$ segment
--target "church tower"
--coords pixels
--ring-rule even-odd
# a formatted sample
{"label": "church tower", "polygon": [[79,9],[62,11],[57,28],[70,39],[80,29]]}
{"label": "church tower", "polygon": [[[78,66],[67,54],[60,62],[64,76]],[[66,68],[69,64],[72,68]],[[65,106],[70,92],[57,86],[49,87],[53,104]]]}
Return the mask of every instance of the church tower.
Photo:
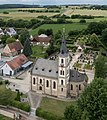
{"label": "church tower", "polygon": [[66,44],[64,32],[63,31],[62,45],[61,46],[60,53],[58,57],[58,96],[61,97],[67,97],[69,83],[70,69],[70,58],[68,50],[66,46]]}

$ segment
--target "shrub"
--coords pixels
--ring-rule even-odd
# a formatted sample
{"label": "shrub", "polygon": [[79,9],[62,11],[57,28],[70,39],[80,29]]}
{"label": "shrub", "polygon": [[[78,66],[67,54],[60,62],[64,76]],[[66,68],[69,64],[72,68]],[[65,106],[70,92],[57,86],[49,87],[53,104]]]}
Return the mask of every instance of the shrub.
{"label": "shrub", "polygon": [[11,101],[9,105],[13,106],[14,107],[18,108],[27,112],[31,111],[30,110],[30,105],[27,103],[22,103],[18,101],[14,101],[16,100],[12,101]]}
{"label": "shrub", "polygon": [[5,84],[9,84],[11,83],[7,80],[6,79]]}
{"label": "shrub", "polygon": [[80,22],[81,23],[86,23],[86,20],[85,19],[81,19]]}
{"label": "shrub", "polygon": [[4,84],[2,83],[4,82],[0,81],[0,85]]}
{"label": "shrub", "polygon": [[4,10],[3,14],[9,14],[9,12],[5,11]]}

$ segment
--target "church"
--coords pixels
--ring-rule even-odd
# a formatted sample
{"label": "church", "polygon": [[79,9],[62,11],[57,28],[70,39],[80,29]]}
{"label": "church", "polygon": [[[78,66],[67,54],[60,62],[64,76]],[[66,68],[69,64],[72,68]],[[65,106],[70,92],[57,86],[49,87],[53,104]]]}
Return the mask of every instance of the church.
{"label": "church", "polygon": [[63,34],[61,49],[60,47],[60,52],[57,59],[56,60],[42,59],[44,58],[38,59],[36,60],[34,66],[31,71],[31,90],[36,92],[37,93],[43,94],[60,98],[74,97],[78,97],[81,94],[85,87],[87,83],[86,79],[86,75],[85,73],[81,73],[77,70],[73,69],[70,69],[70,64],[72,61],[72,57],[70,55],[68,50],[66,46],[66,43],[64,35]]}

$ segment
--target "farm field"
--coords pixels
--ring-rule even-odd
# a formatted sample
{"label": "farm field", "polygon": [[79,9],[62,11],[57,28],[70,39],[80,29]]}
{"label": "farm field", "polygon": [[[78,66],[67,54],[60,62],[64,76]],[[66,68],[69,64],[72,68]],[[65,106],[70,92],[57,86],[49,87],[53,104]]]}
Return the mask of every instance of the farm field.
{"label": "farm field", "polygon": [[42,15],[50,17],[51,16],[58,14],[59,13],[36,13],[22,12],[9,12],[11,13],[7,14],[0,13],[0,18],[9,19],[24,19],[29,20],[33,18],[37,18],[37,17]]}
{"label": "farm field", "polygon": [[69,102],[65,101],[67,102],[64,101],[56,100],[50,98],[44,97],[41,102],[40,107],[41,108],[45,111],[55,114],[55,115],[63,117],[64,116],[64,112],[66,107],[72,104],[73,104],[77,103],[75,101]]}
{"label": "farm field", "polygon": [[62,31],[64,27],[67,34],[70,30],[79,30],[86,29],[88,25],[88,23],[82,23],[84,24],[78,23],[73,23],[71,24],[45,24],[33,30],[30,30],[30,34],[33,35],[37,35],[40,28],[41,29],[53,29],[54,34],[59,30],[61,30]]}
{"label": "farm field", "polygon": [[86,15],[99,16],[107,16],[107,10],[96,10],[82,9],[68,9],[63,13],[66,15],[70,16],[75,14]]}
{"label": "farm field", "polygon": [[[3,18],[7,20],[8,19],[24,19],[29,20],[33,18],[37,18],[39,16],[44,15],[49,17],[54,16],[54,15],[59,14],[59,13],[53,13],[55,12],[51,13],[46,12],[42,13],[38,13],[22,12],[18,12],[18,10],[40,10],[44,11],[47,10],[47,8],[16,8],[12,9],[0,9],[0,18]],[[104,16],[104,18],[103,18],[87,19],[86,21],[88,22],[101,21],[107,20],[107,11],[105,10],[95,10],[81,9],[69,8],[71,7],[67,8],[64,8],[60,9],[54,8],[56,9],[49,9],[50,10],[60,10],[60,13],[60,14],[64,14],[70,16],[76,14],[85,15],[100,16]],[[79,22],[80,19],[69,19],[72,20],[74,22]],[[9,12],[9,14],[3,14],[4,10],[5,11]],[[55,20],[54,18],[53,20]]]}

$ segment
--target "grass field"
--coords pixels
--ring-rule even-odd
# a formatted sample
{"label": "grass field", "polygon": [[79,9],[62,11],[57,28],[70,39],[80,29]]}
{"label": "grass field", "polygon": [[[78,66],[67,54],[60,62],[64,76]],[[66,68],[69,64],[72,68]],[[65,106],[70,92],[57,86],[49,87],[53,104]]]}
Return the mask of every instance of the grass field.
{"label": "grass field", "polygon": [[64,116],[64,112],[66,107],[72,104],[75,104],[75,102],[69,102],[65,101],[67,102],[51,99],[51,98],[44,97],[41,102],[40,107],[41,108],[45,111],[55,114],[55,115],[63,117]]}
{"label": "grass field", "polygon": [[62,31],[64,27],[67,34],[69,34],[67,33],[71,30],[79,30],[86,29],[88,25],[87,23],[83,24],[77,23],[73,23],[71,24],[45,24],[41,26],[36,29],[32,30],[30,30],[30,34],[32,35],[36,35],[37,34],[39,29],[53,29],[54,34],[59,30],[61,30]]}
{"label": "grass field", "polygon": [[32,46],[32,53],[33,51],[32,57],[37,58],[44,58],[46,53],[46,48],[43,48],[43,46],[38,46],[34,45],[36,46]]}
{"label": "grass field", "polygon": [[0,120],[12,120],[12,119],[4,116],[0,114]]}
{"label": "grass field", "polygon": [[6,85],[0,85],[0,104],[3,105],[7,105],[9,101],[10,102],[12,100],[14,100],[16,96],[16,93],[11,91],[12,90],[7,90],[5,86]]}

